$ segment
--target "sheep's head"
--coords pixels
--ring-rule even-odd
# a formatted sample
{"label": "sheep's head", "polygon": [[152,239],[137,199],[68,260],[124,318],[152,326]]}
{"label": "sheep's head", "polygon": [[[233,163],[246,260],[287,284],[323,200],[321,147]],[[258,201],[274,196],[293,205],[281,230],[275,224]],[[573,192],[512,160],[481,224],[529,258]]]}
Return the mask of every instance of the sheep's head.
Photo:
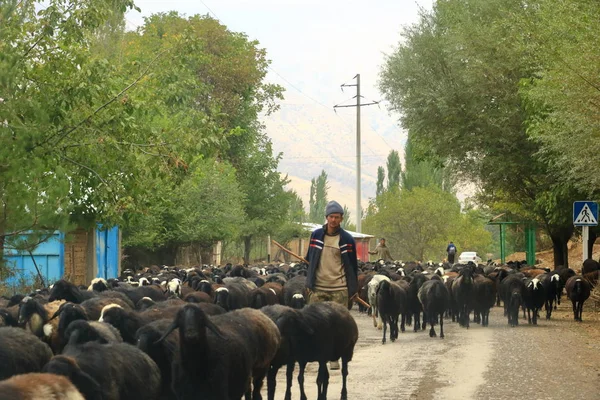
{"label": "sheep's head", "polygon": [[292,296],[290,307],[294,309],[302,309],[306,304],[306,300],[304,296],[300,293],[297,293]]}
{"label": "sheep's head", "polygon": [[206,328],[207,328],[220,338],[225,339],[219,328],[214,324],[201,308],[193,304],[188,304],[179,310],[173,322],[165,332],[161,338],[156,343],[160,343],[172,332],[178,328],[181,342],[199,342],[203,341],[206,334]]}
{"label": "sheep's head", "polygon": [[107,341],[99,335],[97,331],[90,325],[88,321],[81,320],[77,320],[72,322],[67,328],[65,332],[65,337],[68,338],[68,344],[71,345],[82,344],[88,342],[97,341],[101,343],[107,343]]}
{"label": "sheep's head", "polygon": [[67,328],[73,321],[80,320],[88,320],[89,318],[85,310],[79,304],[67,303],[63,303],[52,317],[52,319],[59,317],[58,329],[58,333],[61,338],[66,342],[67,338],[64,334]]}
{"label": "sheep's head", "polygon": [[214,303],[222,307],[227,310],[230,310],[230,296],[229,289],[225,287],[221,287],[217,289],[216,288],[215,294]]}
{"label": "sheep's head", "polygon": [[26,326],[26,328],[40,338],[43,334],[43,324],[47,321],[48,317],[47,313],[43,306],[35,299],[28,296],[21,301],[19,306],[18,321],[18,325],[22,326]]}
{"label": "sheep's head", "polygon": [[73,284],[63,279],[61,279],[54,284],[50,293],[48,301],[50,302],[63,299],[69,302],[78,303],[81,301],[80,296],[79,289]]}
{"label": "sheep's head", "polygon": [[43,368],[42,372],[52,373],[68,377],[70,381],[74,384],[86,399],[102,399],[104,395],[98,382],[80,368],[75,359],[63,355],[59,355],[52,358]]}
{"label": "sheep's head", "polygon": [[102,278],[94,278],[91,282],[91,283],[87,290],[90,291],[95,291],[100,292],[108,290],[108,284],[106,280]]}
{"label": "sheep's head", "polygon": [[109,304],[102,309],[100,319],[99,317],[99,322],[105,322],[117,327],[123,326],[128,317],[126,312],[120,305],[116,304]]}

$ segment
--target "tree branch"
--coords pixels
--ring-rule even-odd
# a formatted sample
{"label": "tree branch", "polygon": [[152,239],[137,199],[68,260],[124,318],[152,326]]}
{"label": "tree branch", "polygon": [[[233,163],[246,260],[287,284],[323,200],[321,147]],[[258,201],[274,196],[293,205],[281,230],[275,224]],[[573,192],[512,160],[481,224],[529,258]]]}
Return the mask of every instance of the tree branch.
{"label": "tree branch", "polygon": [[93,169],[72,159],[71,158],[64,155],[60,155],[60,157],[71,163],[80,167],[90,172],[96,176],[100,181],[108,187],[109,186],[107,181],[97,172]]}
{"label": "tree branch", "polygon": [[[130,89],[136,85],[142,78],[146,76],[150,68],[159,57],[166,52],[166,49],[157,55],[148,65],[145,69],[135,80],[122,90],[116,95],[106,102],[97,108],[93,112],[70,129],[63,133],[54,144],[55,146],[59,143],[65,138],[84,124],[89,121],[97,114],[104,109],[114,102]],[[47,142],[52,139],[50,138],[42,144],[48,143]]]}

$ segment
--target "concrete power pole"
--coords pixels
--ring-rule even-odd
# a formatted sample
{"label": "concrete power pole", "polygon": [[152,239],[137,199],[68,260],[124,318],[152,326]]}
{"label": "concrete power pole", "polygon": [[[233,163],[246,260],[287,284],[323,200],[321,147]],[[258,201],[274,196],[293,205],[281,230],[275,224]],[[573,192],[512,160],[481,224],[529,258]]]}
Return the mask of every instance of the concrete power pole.
{"label": "concrete power pole", "polygon": [[361,232],[362,211],[361,200],[361,107],[377,104],[380,102],[374,102],[362,104],[361,105],[360,83],[360,74],[358,74],[352,79],[356,79],[356,84],[342,84],[341,87],[356,87],[357,92],[356,97],[356,105],[335,105],[334,109],[338,108],[355,107],[357,108],[356,123],[357,123],[356,130],[356,213],[357,217],[356,228],[357,232]]}

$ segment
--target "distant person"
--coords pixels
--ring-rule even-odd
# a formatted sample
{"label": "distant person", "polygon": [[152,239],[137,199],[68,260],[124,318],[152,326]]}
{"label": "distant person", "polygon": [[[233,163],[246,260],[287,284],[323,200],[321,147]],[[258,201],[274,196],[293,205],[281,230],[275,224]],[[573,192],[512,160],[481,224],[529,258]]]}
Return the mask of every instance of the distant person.
{"label": "distant person", "polygon": [[454,264],[455,260],[455,256],[457,251],[457,249],[453,242],[451,241],[450,241],[447,247],[447,249],[446,251],[448,255],[448,261],[450,264]]}
{"label": "distant person", "polygon": [[[351,235],[341,228],[344,211],[342,206],[337,201],[330,201],[326,207],[326,224],[321,228],[316,229],[311,235],[309,247],[306,258],[309,263],[306,280],[309,304],[321,302],[332,301],[348,307],[350,298],[357,292],[358,282],[358,266],[355,241]],[[339,369],[339,361],[331,361],[330,369]]]}
{"label": "distant person", "polygon": [[379,261],[381,259],[387,262],[388,261],[393,261],[389,248],[386,245],[386,240],[385,238],[381,238],[379,242],[374,251],[369,251],[369,254],[376,254]]}

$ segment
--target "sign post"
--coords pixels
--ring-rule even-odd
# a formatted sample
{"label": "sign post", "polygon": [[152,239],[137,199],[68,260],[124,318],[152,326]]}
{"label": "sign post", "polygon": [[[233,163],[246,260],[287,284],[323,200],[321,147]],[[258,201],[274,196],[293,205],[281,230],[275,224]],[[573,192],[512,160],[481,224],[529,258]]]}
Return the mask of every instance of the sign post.
{"label": "sign post", "polygon": [[587,260],[590,257],[588,244],[589,240],[589,226],[598,226],[598,203],[591,201],[575,201],[573,205],[573,220],[574,226],[582,226],[583,261]]}

